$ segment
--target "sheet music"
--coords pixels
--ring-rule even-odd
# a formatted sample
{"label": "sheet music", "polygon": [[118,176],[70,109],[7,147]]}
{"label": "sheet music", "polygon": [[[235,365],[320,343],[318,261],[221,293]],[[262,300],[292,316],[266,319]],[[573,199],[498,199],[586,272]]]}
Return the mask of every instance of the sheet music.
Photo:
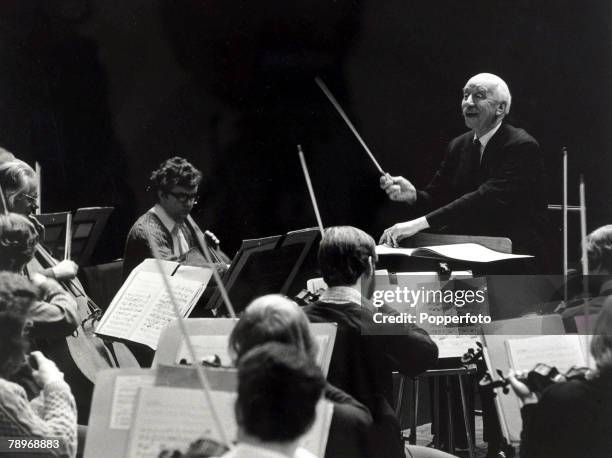
{"label": "sheet music", "polygon": [[[145,344],[152,348],[156,349],[161,331],[175,316],[173,306],[165,287],[161,274],[153,272],[138,271],[130,278],[115,297],[96,332]],[[194,306],[205,285],[198,281],[190,280],[175,276],[167,277],[180,310],[184,316]]]}
{"label": "sheet music", "polygon": [[379,255],[434,256],[460,260],[468,262],[491,262],[503,260],[523,258],[530,258],[534,256],[503,253],[495,251],[476,243],[461,243],[457,244],[441,245],[416,248],[395,248],[384,245],[378,245],[375,252]]}
{"label": "sheet music", "polygon": [[132,414],[139,389],[144,386],[153,386],[155,379],[154,375],[140,375],[136,376],[117,376],[115,380],[110,417],[109,429],[117,429],[128,430],[132,422]]}
{"label": "sheet music", "polygon": [[188,280],[192,280],[197,281],[203,283],[207,285],[211,278],[213,274],[213,270],[210,268],[197,267],[197,266],[180,265],[173,277],[179,277]]}
{"label": "sheet music", "polygon": [[[145,387],[140,389],[131,431],[127,454],[127,458],[157,458],[162,449],[178,449],[185,451],[190,443],[199,438],[204,437],[220,440],[219,433],[213,421],[210,409],[201,390],[165,387]],[[237,429],[234,414],[235,393],[212,391],[211,394],[223,427],[230,440],[235,440]]]}
{"label": "sheet music", "polygon": [[329,336],[325,335],[316,335],[314,336],[317,346],[316,364],[320,367],[322,367],[324,358],[326,353],[329,340]]}
{"label": "sheet music", "polygon": [[128,338],[142,314],[147,306],[153,299],[159,290],[159,285],[155,285],[154,281],[161,281],[159,274],[144,272],[137,272],[124,290],[119,292],[120,296],[115,296],[112,301],[106,314],[108,318],[102,322],[96,331],[121,338]]}
{"label": "sheet music", "polygon": [[324,457],[333,413],[333,405],[330,401],[322,400],[317,404],[316,413],[316,417],[313,425],[306,436],[302,440],[301,445],[312,453],[317,457]]}
{"label": "sheet music", "polygon": [[[205,358],[216,355],[220,357],[222,366],[232,366],[233,363],[228,350],[229,335],[195,335],[190,337],[197,361],[200,361]],[[189,364],[193,363],[188,351],[185,341],[182,340],[174,362],[177,364],[183,359]]]}
{"label": "sheet music", "polygon": [[[140,390],[133,420],[127,454],[127,458],[157,458],[161,449],[179,449],[184,451],[192,441],[204,436],[219,440],[219,435],[211,417],[210,410],[206,403],[203,392],[199,390],[165,387],[145,387]],[[322,399],[317,406],[317,415],[313,426],[302,442],[303,446],[318,456],[324,456],[333,412],[333,404]],[[212,391],[211,393],[226,433],[230,440],[235,440],[237,431],[234,413],[235,393]]]}
{"label": "sheet music", "polygon": [[482,341],[479,335],[430,335],[431,339],[435,342],[438,347],[440,359],[445,358],[460,358],[466,353],[469,348],[477,349],[476,343]]}
{"label": "sheet music", "polygon": [[548,335],[546,336],[539,336],[520,339],[510,339],[506,341],[506,346],[511,367],[515,370],[529,371],[533,369],[537,363],[544,363],[555,367],[561,372],[565,372],[572,366],[586,366],[586,360],[579,335]]}
{"label": "sheet music", "polygon": [[[151,304],[149,308],[149,312],[144,315],[141,321],[131,337],[131,340],[143,343],[156,350],[160,334],[163,328],[171,321],[176,318],[172,302],[167,291],[163,288],[156,298]],[[173,295],[180,312],[183,316],[189,311],[190,307],[194,306],[198,296],[202,291],[203,287],[200,282],[185,279],[174,276],[168,278]],[[160,274],[152,274],[157,276],[157,281],[163,286],[163,281]]]}

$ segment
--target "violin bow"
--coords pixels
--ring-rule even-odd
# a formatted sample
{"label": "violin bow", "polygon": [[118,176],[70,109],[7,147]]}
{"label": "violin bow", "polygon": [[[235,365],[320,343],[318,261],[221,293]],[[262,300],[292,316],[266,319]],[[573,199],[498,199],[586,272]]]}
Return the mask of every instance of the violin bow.
{"label": "violin bow", "polygon": [[[184,318],[182,314],[170,283],[164,271],[159,253],[153,240],[148,232],[146,236],[154,256],[155,262],[168,295],[178,322],[179,328],[187,348],[188,353],[192,361],[197,361],[194,347],[186,327]],[[204,393],[206,401],[210,407],[213,420],[218,430],[222,442],[231,450],[233,446],[224,429],[221,422],[219,413],[212,398],[210,384],[203,367],[198,364],[194,364],[195,370]]]}
{"label": "violin bow", "polygon": [[0,210],[2,214],[7,215],[9,214],[7,203],[3,189],[1,184],[0,186],[0,206],[1,206]]}
{"label": "violin bow", "polygon": [[[580,178],[579,192],[580,204],[580,218],[581,242],[583,281],[583,287],[585,295],[588,294],[589,282],[588,276],[589,272],[588,258],[587,254],[586,243],[587,236],[586,223],[585,184],[583,175],[581,173]],[[584,315],[586,331],[590,333],[590,300],[587,298],[584,305]],[[586,349],[585,353],[587,361],[587,365],[589,364],[590,354],[587,341],[585,338],[585,343]]]}
{"label": "violin bow", "polygon": [[567,306],[569,300],[568,285],[568,272],[569,268],[568,263],[568,186],[567,182],[568,178],[568,164],[567,147],[562,147],[563,163],[563,200],[562,204],[563,222],[563,264],[564,286],[564,296],[565,306]]}
{"label": "violin bow", "polygon": [[315,82],[319,87],[336,110],[364,149],[375,166],[381,175],[387,175],[381,167],[371,151],[354,126],[336,99],[321,78],[317,76],[315,78]]}
{"label": "violin bow", "polygon": [[72,213],[68,211],[66,218],[65,240],[64,253],[64,260],[71,260],[72,231]]}
{"label": "violin bow", "polygon": [[321,235],[322,238],[324,234],[324,228],[320,214],[315,195],[310,177],[301,145],[297,145],[298,154],[301,165],[313,207]]}
{"label": "violin bow", "polygon": [[35,214],[39,215],[42,211],[41,207],[42,193],[42,168],[39,162],[37,160],[35,163],[35,174],[38,190],[38,194],[36,200],[37,210],[36,208]]}

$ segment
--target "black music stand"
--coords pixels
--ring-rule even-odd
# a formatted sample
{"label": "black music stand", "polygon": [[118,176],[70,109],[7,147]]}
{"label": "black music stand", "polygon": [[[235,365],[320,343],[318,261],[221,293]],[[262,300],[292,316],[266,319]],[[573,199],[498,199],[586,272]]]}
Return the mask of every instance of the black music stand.
{"label": "black music stand", "polygon": [[[114,209],[113,207],[92,207],[77,209],[72,218],[72,242],[71,259],[81,266],[85,266],[89,264],[92,254],[110,215]],[[67,212],[33,215],[45,228],[45,236],[44,245],[56,259],[63,259],[64,255]]]}
{"label": "black music stand", "polygon": [[[319,230],[315,227],[291,232],[281,236],[274,236],[260,239],[244,240],[223,279],[224,284],[236,313],[240,313],[253,299],[262,295],[275,293],[289,295],[296,293],[301,288],[305,287],[306,279],[311,277],[315,268],[312,264],[312,252],[315,247],[315,242],[320,236]],[[219,292],[215,290],[204,309],[218,311],[223,306],[223,300]]]}

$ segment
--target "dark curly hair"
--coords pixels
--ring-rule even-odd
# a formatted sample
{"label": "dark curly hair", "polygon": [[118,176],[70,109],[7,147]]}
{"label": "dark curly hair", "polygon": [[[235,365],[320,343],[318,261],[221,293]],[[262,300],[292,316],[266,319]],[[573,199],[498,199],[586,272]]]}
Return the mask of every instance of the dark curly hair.
{"label": "dark curly hair", "polygon": [[150,177],[150,189],[156,192],[158,191],[167,192],[171,191],[173,187],[177,186],[190,187],[198,186],[202,179],[202,175],[201,171],[195,168],[192,164],[182,157],[175,156],[161,163],[159,168],[153,172]]}
{"label": "dark curly hair", "polygon": [[14,213],[10,213],[5,215],[0,215],[0,270],[19,271],[32,258],[35,247],[38,241],[38,233],[33,223],[26,217],[22,215]]}
{"label": "dark curly hair", "polygon": [[28,279],[21,275],[10,272],[0,272],[0,376],[8,377],[19,369],[24,361],[24,356],[28,349],[28,340],[23,331],[29,310],[38,297],[38,290]]}

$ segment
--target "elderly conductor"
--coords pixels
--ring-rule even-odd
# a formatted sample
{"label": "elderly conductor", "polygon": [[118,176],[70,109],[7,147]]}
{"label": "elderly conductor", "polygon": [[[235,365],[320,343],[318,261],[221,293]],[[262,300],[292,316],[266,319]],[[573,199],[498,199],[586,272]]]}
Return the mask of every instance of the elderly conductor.
{"label": "elderly conductor", "polygon": [[423,216],[409,221],[398,223],[384,231],[380,242],[396,247],[399,241],[427,229],[449,233],[508,237],[512,240],[515,251],[539,255],[542,244],[541,230],[545,227],[545,217],[546,205],[544,187],[544,169],[539,144],[524,130],[512,126],[504,121],[511,107],[511,97],[507,84],[498,76],[483,72],[471,78],[464,87],[461,108],[466,126],[471,130],[450,141],[445,159],[429,185],[423,190],[417,190],[411,182],[403,177],[386,175],[381,177],[380,184],[391,200],[402,202],[415,206]]}

